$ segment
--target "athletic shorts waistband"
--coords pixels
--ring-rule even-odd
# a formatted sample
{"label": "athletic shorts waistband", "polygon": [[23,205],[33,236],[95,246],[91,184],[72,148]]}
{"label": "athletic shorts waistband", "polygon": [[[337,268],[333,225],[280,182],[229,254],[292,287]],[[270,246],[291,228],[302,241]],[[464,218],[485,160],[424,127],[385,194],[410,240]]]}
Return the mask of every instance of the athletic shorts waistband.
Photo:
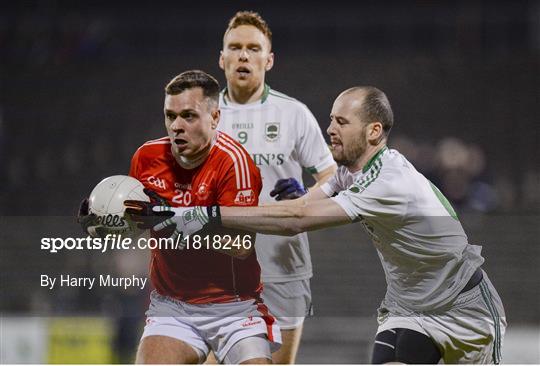
{"label": "athletic shorts waistband", "polygon": [[481,268],[482,267],[478,267],[471,277],[465,286],[460,292],[460,294],[464,293],[474,288],[475,287],[482,281],[483,277],[483,272]]}

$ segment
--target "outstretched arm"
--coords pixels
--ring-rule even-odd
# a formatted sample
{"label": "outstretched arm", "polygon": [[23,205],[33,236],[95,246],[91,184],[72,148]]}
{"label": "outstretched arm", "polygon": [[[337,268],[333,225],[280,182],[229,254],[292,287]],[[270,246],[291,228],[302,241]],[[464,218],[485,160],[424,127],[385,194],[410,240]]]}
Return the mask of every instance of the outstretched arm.
{"label": "outstretched arm", "polygon": [[[334,226],[344,225],[352,221],[342,207],[329,198],[319,200],[311,201],[299,206],[281,205],[250,207],[239,207],[213,206],[175,207],[173,216],[168,219],[174,221],[175,232],[184,236],[196,233],[203,229],[217,225],[224,228],[268,234],[291,236],[302,232],[316,230]],[[130,205],[134,201],[125,201]]]}
{"label": "outstretched arm", "polygon": [[314,186],[309,189],[312,190],[318,187],[330,179],[336,173],[337,169],[337,165],[334,164],[318,173],[315,173],[312,175],[316,182]]}
{"label": "outstretched arm", "polygon": [[245,230],[267,234],[284,235],[294,235],[302,232],[316,230],[328,227],[343,225],[351,222],[351,220],[344,210],[336,203],[331,199],[327,198],[314,201],[310,200],[301,205],[277,205],[257,207],[221,207],[221,222],[224,227]]}
{"label": "outstretched arm", "polygon": [[268,202],[260,204],[260,206],[268,207],[277,206],[304,206],[311,202],[312,203],[319,200],[327,199],[328,197],[322,190],[320,187],[315,187],[317,188],[312,189],[306,194],[298,198],[294,199],[283,200],[272,202]]}

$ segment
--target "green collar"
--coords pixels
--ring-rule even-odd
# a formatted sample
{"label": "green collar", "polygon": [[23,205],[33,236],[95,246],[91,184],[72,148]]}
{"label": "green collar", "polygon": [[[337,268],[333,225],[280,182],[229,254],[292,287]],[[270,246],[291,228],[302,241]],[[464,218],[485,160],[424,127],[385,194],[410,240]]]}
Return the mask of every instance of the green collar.
{"label": "green collar", "polygon": [[[270,86],[266,84],[265,82],[262,96],[260,100],[262,105],[267,99],[270,93]],[[223,96],[223,101],[226,106],[228,104],[226,98],[226,97],[228,94],[228,88],[226,87],[222,90]]]}
{"label": "green collar", "polygon": [[264,86],[263,93],[261,99],[261,104],[264,103],[267,99],[269,95],[270,91],[270,87],[269,85],[265,83]]}
{"label": "green collar", "polygon": [[371,167],[375,161],[377,159],[388,149],[386,145],[384,145],[366,164],[363,168],[362,171],[362,173],[366,173]]}

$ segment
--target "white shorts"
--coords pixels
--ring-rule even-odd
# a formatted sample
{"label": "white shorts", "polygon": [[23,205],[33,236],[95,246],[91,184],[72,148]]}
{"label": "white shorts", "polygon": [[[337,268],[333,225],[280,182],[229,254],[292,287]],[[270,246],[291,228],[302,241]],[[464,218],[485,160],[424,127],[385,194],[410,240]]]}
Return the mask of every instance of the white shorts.
{"label": "white shorts", "polygon": [[[151,301],[147,315],[146,324],[141,338],[157,335],[166,336],[180,340],[192,346],[200,356],[201,362],[203,362],[211,349],[213,351],[218,361],[222,362],[234,345],[241,340],[249,337],[264,336],[269,344],[271,352],[275,352],[281,344],[281,334],[274,317],[270,315],[266,306],[253,300],[225,303],[191,304],[161,295],[154,290],[151,295]],[[257,354],[252,354],[253,358],[258,357],[266,357],[266,353],[262,350]]]}
{"label": "white shorts", "polygon": [[379,325],[377,333],[394,328],[406,328],[422,333],[431,338],[440,350],[444,362],[448,364],[467,363],[479,363],[483,364],[500,362],[502,343],[507,323],[502,302],[497,292],[484,272],[480,284],[468,291],[459,295],[449,309],[438,314],[409,312],[396,304],[383,301],[379,313],[378,319]]}
{"label": "white shorts", "polygon": [[305,317],[311,315],[312,310],[310,281],[309,279],[286,282],[276,282],[264,283],[263,290],[261,296],[263,300],[277,320],[278,324],[282,330],[288,330],[295,329],[302,325]]}

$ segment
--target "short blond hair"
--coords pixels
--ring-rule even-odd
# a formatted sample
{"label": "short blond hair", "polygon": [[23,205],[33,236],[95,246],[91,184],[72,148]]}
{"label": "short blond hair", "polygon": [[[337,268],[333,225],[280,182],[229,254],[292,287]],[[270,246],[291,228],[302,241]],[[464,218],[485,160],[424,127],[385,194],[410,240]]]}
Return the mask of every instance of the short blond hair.
{"label": "short blond hair", "polygon": [[256,12],[250,11],[239,11],[231,18],[225,31],[224,36],[231,30],[243,25],[248,25],[253,26],[263,33],[268,39],[271,47],[272,41],[272,33],[268,25],[264,19]]}

